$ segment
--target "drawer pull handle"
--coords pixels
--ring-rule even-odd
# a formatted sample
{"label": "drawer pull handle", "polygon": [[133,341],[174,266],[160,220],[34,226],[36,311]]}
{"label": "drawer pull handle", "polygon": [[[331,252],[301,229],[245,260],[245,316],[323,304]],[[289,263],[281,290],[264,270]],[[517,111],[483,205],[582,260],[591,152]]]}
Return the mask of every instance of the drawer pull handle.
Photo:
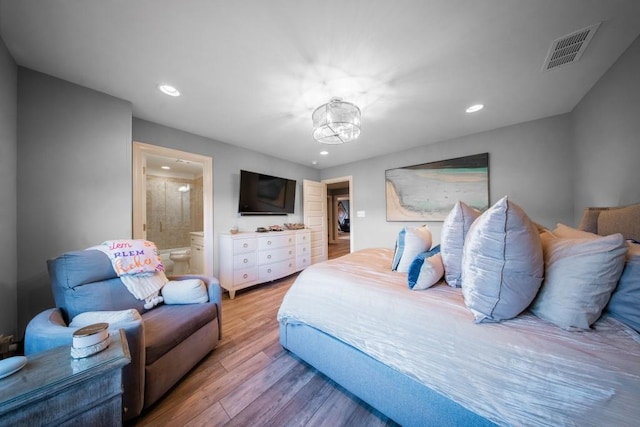
{"label": "drawer pull handle", "polygon": [[271,273],[272,270],[270,268],[266,271],[269,273]]}
{"label": "drawer pull handle", "polygon": [[271,243],[273,242],[269,241],[268,240],[267,245],[271,245]]}
{"label": "drawer pull handle", "polygon": [[289,267],[291,268],[293,266],[292,263],[289,263]]}
{"label": "drawer pull handle", "polygon": [[248,274],[246,272],[243,276],[244,279],[248,278]]}
{"label": "drawer pull handle", "polygon": [[269,254],[268,256],[267,254],[267,259],[271,259],[272,256]]}
{"label": "drawer pull handle", "polygon": [[289,255],[293,254],[292,253],[291,249],[290,251],[289,249]]}
{"label": "drawer pull handle", "polygon": [[249,247],[248,246],[248,243],[244,243],[243,246],[245,248]]}
{"label": "drawer pull handle", "polygon": [[246,257],[243,261],[243,263],[246,263],[244,264],[248,263],[248,259]]}

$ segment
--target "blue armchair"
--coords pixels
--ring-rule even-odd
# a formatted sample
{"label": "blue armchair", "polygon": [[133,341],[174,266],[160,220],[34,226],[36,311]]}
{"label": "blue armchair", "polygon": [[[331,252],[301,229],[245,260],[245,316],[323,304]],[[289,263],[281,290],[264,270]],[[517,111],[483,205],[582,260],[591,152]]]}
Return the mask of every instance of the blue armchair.
{"label": "blue armchair", "polygon": [[41,313],[31,320],[25,332],[25,354],[28,355],[59,346],[71,346],[73,333],[77,328],[68,327],[69,322],[80,313],[98,311],[117,311],[134,308],[141,314],[141,319],[117,324],[117,329],[124,329],[132,360],[123,370],[123,420],[133,419],[162,396],[216,346],[221,335],[221,288],[216,278],[190,275],[169,278],[175,280],[199,278],[206,284],[209,299],[208,303],[176,305],[161,304],[150,310],[144,309],[144,301],[137,300],[127,289],[116,274],[107,255],[97,250],[84,250],[67,253],[47,262],[56,306]]}

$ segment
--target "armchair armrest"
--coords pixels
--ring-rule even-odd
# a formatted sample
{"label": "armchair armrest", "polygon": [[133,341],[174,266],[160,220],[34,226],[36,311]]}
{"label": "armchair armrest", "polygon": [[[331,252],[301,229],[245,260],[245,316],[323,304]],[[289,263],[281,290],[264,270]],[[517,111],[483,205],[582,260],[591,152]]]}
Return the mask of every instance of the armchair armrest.
{"label": "armchair armrest", "polygon": [[75,329],[67,327],[61,311],[56,308],[52,308],[40,313],[29,322],[25,332],[25,340],[24,347],[25,355],[29,355],[47,350],[53,348],[63,346],[67,346],[71,347],[73,339],[72,335]]}
{"label": "armchair armrest", "polygon": [[188,275],[167,276],[169,280],[199,279],[203,281],[207,288],[209,303],[216,304],[217,308],[218,324],[218,335],[221,340],[222,334],[222,306],[221,302],[222,296],[222,290],[218,279],[212,276],[190,274]]}

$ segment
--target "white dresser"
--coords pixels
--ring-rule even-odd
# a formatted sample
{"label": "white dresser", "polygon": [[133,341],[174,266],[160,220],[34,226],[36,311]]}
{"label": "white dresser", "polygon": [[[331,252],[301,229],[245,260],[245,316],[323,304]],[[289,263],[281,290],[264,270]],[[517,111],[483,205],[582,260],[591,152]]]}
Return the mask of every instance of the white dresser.
{"label": "white dresser", "polygon": [[279,279],[306,268],[310,263],[310,229],[290,230],[280,232],[221,234],[219,240],[219,277],[222,287],[228,291],[231,299],[235,298],[235,291],[257,284]]}

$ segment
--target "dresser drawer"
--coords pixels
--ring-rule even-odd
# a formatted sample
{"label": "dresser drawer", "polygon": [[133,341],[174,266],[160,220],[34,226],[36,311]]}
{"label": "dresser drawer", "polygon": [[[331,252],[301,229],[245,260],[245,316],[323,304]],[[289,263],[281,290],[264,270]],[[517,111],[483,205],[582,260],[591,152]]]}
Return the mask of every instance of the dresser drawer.
{"label": "dresser drawer", "polygon": [[255,252],[248,252],[248,253],[236,255],[233,258],[233,264],[234,270],[255,267],[257,257]]}
{"label": "dresser drawer", "polygon": [[304,255],[308,255],[310,251],[309,245],[305,244],[306,245],[298,245],[296,248],[296,254],[297,256]]}
{"label": "dresser drawer", "polygon": [[257,247],[257,240],[249,238],[247,239],[237,239],[233,241],[233,255],[238,254],[246,252],[255,251]]}
{"label": "dresser drawer", "polygon": [[310,240],[310,234],[307,232],[298,232],[300,233],[296,233],[296,242],[298,245],[301,244],[307,244]]}
{"label": "dresser drawer", "polygon": [[310,264],[310,258],[309,253],[305,255],[297,256],[296,259],[296,268],[297,270],[301,270],[309,266]]}
{"label": "dresser drawer", "polygon": [[259,279],[261,282],[265,281],[269,281],[274,280],[286,276],[295,272],[295,259],[292,259],[284,261],[275,263],[267,265],[262,265],[258,267],[259,271]]}
{"label": "dresser drawer", "polygon": [[258,238],[258,250],[267,250],[273,248],[277,248],[289,246],[295,242],[295,237],[291,234],[284,235],[275,235],[262,237]]}
{"label": "dresser drawer", "polygon": [[295,256],[293,247],[283,247],[283,248],[264,251],[258,252],[258,262],[260,265],[265,264],[286,260],[294,257]]}
{"label": "dresser drawer", "polygon": [[257,280],[258,276],[258,272],[256,268],[250,268],[239,270],[234,270],[234,274],[233,285],[239,285],[244,283],[251,282]]}

